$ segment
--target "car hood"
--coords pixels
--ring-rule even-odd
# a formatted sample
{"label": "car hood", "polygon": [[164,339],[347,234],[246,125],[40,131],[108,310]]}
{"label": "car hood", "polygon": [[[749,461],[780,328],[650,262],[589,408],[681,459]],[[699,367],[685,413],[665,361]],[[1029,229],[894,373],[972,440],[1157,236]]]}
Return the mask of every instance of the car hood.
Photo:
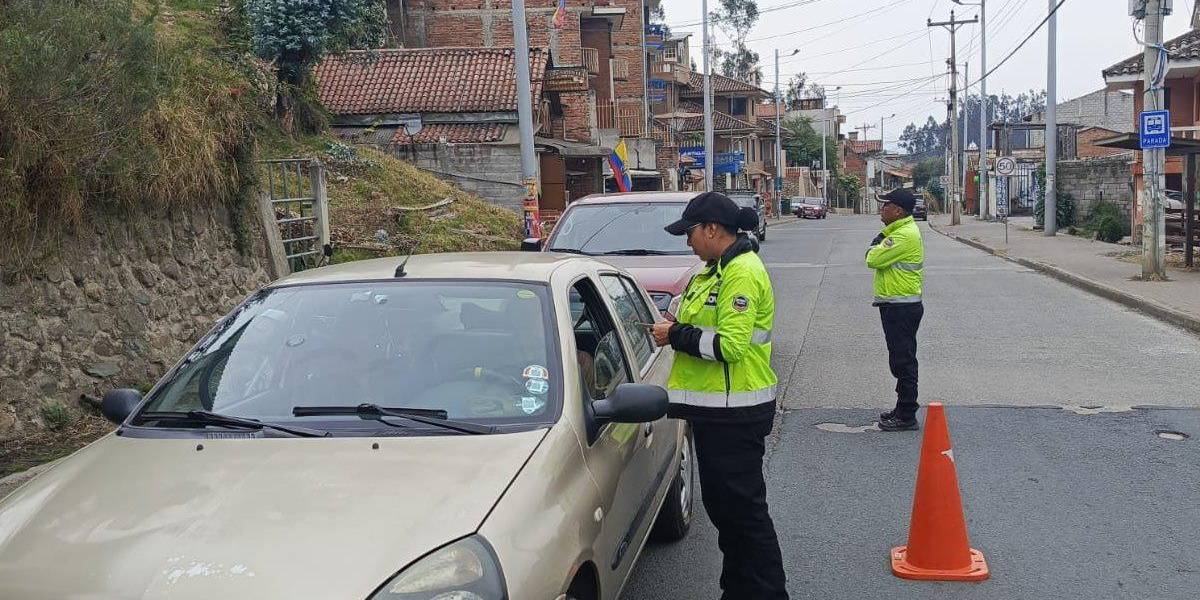
{"label": "car hood", "polygon": [[306,438],[167,440],[108,436],[42,474],[0,502],[0,598],[42,599],[161,598],[180,600],[224,598],[330,598],[363,599],[398,570],[444,544],[475,532],[545,434],[545,430],[500,435],[310,439]]}
{"label": "car hood", "polygon": [[676,295],[681,293],[693,275],[703,268],[704,263],[696,255],[665,255],[663,256],[602,256],[597,258],[629,272],[646,290],[654,292],[667,292]]}

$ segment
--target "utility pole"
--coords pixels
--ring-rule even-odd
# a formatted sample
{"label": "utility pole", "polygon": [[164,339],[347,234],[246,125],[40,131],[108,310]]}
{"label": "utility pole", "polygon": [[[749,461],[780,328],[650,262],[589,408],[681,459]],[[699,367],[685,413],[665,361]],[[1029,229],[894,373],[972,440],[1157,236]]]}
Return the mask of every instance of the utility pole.
{"label": "utility pole", "polygon": [[780,108],[780,93],[779,51],[776,47],[775,52],[775,133],[776,137],[775,154],[775,198],[774,202],[777,214],[782,209],[781,199],[785,169],[782,157],[781,121],[783,117]]}
{"label": "utility pole", "polygon": [[[979,22],[977,17],[970,20],[956,20],[953,9],[950,14],[950,20],[946,22],[935,22],[927,20],[927,27],[943,27],[949,31],[951,40],[950,75],[950,94],[949,115],[952,129],[951,138],[951,170],[949,174],[950,187],[957,186],[959,144],[957,110],[957,79],[956,32],[961,26]],[[951,225],[959,225],[961,221],[961,207],[957,189],[952,193],[947,192],[947,198],[951,205]]]}
{"label": "utility pole", "polygon": [[703,103],[704,123],[705,169],[706,191],[713,191],[714,165],[714,144],[711,79],[710,72],[710,46],[708,0],[702,0],[703,54],[703,89],[704,99]]}
{"label": "utility pole", "polygon": [[827,163],[826,144],[826,139],[828,136],[828,118],[822,119],[822,156],[821,160],[822,172],[822,197],[828,205],[828,185],[827,180],[829,172]]}
{"label": "utility pole", "polygon": [[[969,152],[967,140],[969,137],[965,131],[967,123],[968,108],[965,103],[961,109],[962,120],[964,131],[962,135],[961,150],[960,158],[962,167],[961,180],[961,189],[964,196],[964,204],[966,200],[966,193],[968,181],[969,161]],[[963,92],[969,99],[969,89],[970,85],[969,70],[969,60],[963,64]]]}
{"label": "utility pole", "polygon": [[[1164,260],[1165,256],[1165,224],[1162,197],[1165,184],[1164,168],[1165,150],[1161,149],[1143,150],[1145,192],[1142,198],[1142,279],[1157,279],[1165,276]],[[1162,0],[1150,0],[1145,3],[1144,79],[1145,83],[1145,111],[1162,110],[1164,105],[1162,78],[1165,78],[1166,65],[1158,72],[1160,60],[1165,63],[1168,57],[1159,57],[1162,41],[1162,29],[1164,9]]]}
{"label": "utility pole", "polygon": [[883,159],[886,155],[886,151],[884,131],[884,122],[886,118],[894,118],[897,114],[892,112],[891,116],[882,117],[881,115],[879,128],[880,130],[880,146],[881,166],[879,178],[879,184],[881,190],[884,184],[884,180],[882,164]]}
{"label": "utility pole", "polygon": [[526,235],[530,237],[541,237],[537,185],[538,167],[534,144],[534,138],[530,79],[529,50],[524,0],[512,0],[514,48],[515,80],[519,126],[522,183],[525,187],[525,196],[523,201]]}
{"label": "utility pole", "polygon": [[[988,76],[987,56],[986,0],[981,0],[978,4],[980,8],[981,68],[982,75],[980,81],[979,150],[980,154],[979,171],[980,175],[978,217],[984,220],[991,219],[989,198],[990,192],[990,184],[988,180],[988,118],[987,74]],[[953,0],[956,4],[963,5],[971,4],[958,0]]]}
{"label": "utility pole", "polygon": [[1044,194],[1044,236],[1055,237],[1057,230],[1057,199],[1056,195],[1057,139],[1056,95],[1056,61],[1057,57],[1056,46],[1056,0],[1048,0],[1050,12],[1047,31],[1048,35],[1047,86],[1045,136],[1045,160],[1046,178]]}

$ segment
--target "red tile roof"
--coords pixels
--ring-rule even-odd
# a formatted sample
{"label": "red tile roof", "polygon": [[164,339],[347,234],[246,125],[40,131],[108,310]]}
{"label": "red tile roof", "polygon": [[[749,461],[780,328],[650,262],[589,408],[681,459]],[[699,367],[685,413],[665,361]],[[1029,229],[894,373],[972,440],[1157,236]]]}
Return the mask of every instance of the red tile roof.
{"label": "red tile roof", "polygon": [[[1193,29],[1164,43],[1171,62],[1186,61],[1192,61],[1200,58],[1200,30]],[[1115,76],[1130,75],[1141,75],[1144,70],[1143,54],[1139,53],[1116,64],[1102,71],[1102,76],[1106,78]]]}
{"label": "red tile roof", "polygon": [[[731,131],[738,131],[755,132],[759,129],[756,125],[740,120],[721,112],[713,111],[713,129],[718,132]],[[704,132],[704,121],[703,116],[698,116],[679,119],[675,132]],[[664,119],[669,124],[672,119]]]}
{"label": "red tile roof", "polygon": [[403,146],[415,144],[438,143],[444,141],[448,143],[477,143],[494,142],[503,138],[505,131],[505,125],[494,123],[432,123],[424,126],[415,136],[409,137],[401,127],[390,140],[392,144]]}
{"label": "red tile roof", "polygon": [[[330,57],[315,68],[319,100],[333,115],[358,115],[431,112],[507,112],[516,110],[514,50],[510,48],[423,48],[419,49],[389,49],[373,51],[353,51]],[[548,50],[538,48],[530,51],[531,76],[534,100],[539,99],[549,56]]]}
{"label": "red tile roof", "polygon": [[857,154],[864,154],[873,152],[877,152],[881,150],[881,140],[847,140],[851,151]]}
{"label": "red tile roof", "polygon": [[[754,85],[735,79],[714,73],[711,73],[711,83],[714,94],[727,94],[746,93],[764,95],[770,95],[766,91]],[[703,95],[703,73],[691,72],[689,83],[683,91],[686,95]]]}

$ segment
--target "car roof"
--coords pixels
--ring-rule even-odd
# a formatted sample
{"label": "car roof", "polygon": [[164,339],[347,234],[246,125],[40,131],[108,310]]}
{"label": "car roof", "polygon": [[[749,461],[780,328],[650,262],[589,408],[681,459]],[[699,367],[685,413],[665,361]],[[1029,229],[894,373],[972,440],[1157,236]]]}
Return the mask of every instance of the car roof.
{"label": "car roof", "polygon": [[610,193],[590,195],[573,202],[572,205],[582,205],[645,202],[686,203],[696,196],[697,192],[677,192],[647,191],[642,192]]}
{"label": "car roof", "polygon": [[[564,265],[573,263],[600,262],[588,258],[570,254],[538,252],[474,252],[413,255],[405,266],[406,279],[512,280],[517,281],[549,282],[553,273]],[[271,287],[303,284],[348,282],[369,280],[392,279],[404,257],[398,256],[378,259],[355,261],[297,272],[274,283]]]}

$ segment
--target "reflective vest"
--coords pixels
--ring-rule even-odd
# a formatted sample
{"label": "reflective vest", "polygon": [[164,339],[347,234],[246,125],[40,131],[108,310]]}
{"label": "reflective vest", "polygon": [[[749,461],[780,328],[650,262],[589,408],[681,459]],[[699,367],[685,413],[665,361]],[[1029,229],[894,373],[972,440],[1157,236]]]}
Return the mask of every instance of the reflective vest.
{"label": "reflective vest", "polygon": [[866,265],[875,271],[874,280],[874,305],[920,303],[922,299],[924,249],[920,230],[912,217],[908,216],[892,223],[883,229],[881,241],[869,249],[866,255]]}
{"label": "reflective vest", "polygon": [[668,384],[673,416],[682,418],[695,417],[698,412],[712,416],[714,410],[739,409],[741,414],[751,407],[759,407],[775,400],[777,378],[770,365],[774,306],[772,286],[764,264],[753,248],[752,242],[743,236],[713,265],[693,278],[684,293],[676,317],[678,323],[701,329],[699,356],[677,351]]}

